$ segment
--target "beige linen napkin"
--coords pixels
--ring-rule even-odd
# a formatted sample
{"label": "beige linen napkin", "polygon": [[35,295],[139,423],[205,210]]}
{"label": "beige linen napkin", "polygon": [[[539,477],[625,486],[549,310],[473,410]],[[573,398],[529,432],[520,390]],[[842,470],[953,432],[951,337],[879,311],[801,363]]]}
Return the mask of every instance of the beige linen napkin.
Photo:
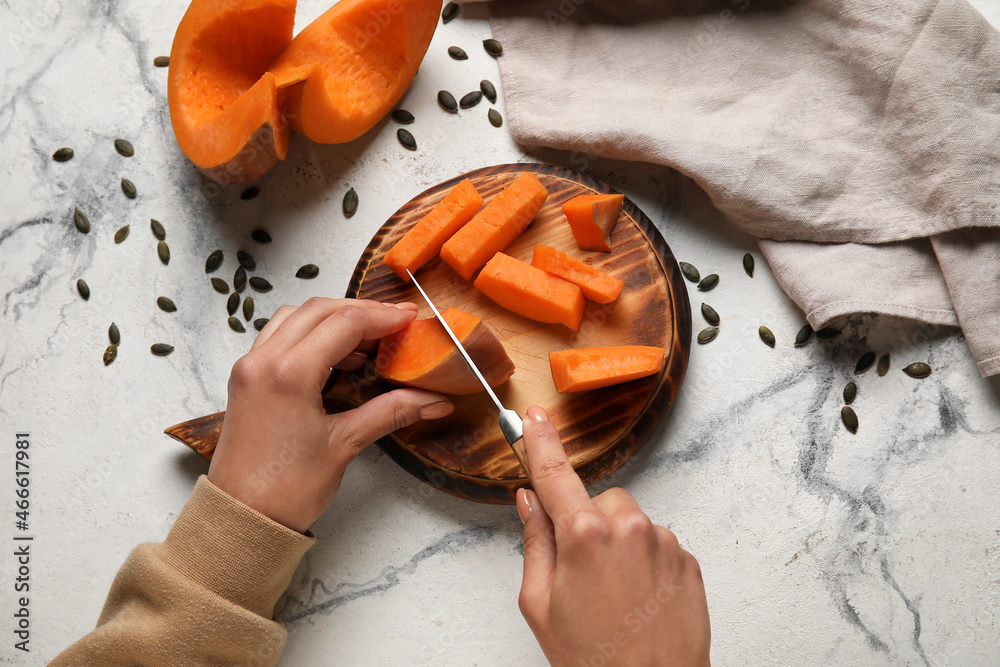
{"label": "beige linen napkin", "polygon": [[1000,35],[965,0],[874,2],[869,1],[661,0],[497,0],[491,4],[491,26],[505,53],[499,58],[509,128],[518,142],[669,165],[696,179],[732,222],[756,236],[781,285],[817,328],[847,313],[873,312],[962,327],[983,376],[1000,373],[1000,222],[997,193],[1000,180]]}

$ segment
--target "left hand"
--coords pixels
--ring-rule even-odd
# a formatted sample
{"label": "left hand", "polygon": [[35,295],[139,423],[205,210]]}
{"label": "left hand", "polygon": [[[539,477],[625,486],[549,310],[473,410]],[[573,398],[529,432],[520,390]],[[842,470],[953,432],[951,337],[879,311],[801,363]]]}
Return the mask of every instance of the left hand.
{"label": "left hand", "polygon": [[223,428],[207,475],[212,483],[236,499],[289,528],[303,533],[322,513],[335,496],[347,465],[369,444],[395,430],[424,419],[441,418],[455,409],[446,396],[418,389],[398,389],[385,393],[350,411],[327,415],[320,394],[332,367],[350,370],[361,368],[381,337],[400,331],[416,318],[417,308],[413,303],[391,304],[360,300],[311,298],[300,307],[282,306],[259,334],[248,354],[236,361],[229,382],[229,396]]}

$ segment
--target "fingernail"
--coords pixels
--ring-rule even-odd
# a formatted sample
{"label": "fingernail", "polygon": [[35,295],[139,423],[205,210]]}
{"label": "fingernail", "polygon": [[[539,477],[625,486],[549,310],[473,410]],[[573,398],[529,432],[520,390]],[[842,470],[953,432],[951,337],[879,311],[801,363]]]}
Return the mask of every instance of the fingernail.
{"label": "fingernail", "polygon": [[537,422],[544,422],[548,421],[548,417],[544,409],[538,406],[533,406],[528,409],[526,414],[532,421]]}
{"label": "fingernail", "polygon": [[419,415],[422,420],[428,420],[437,419],[451,414],[454,410],[454,405],[447,401],[442,401],[423,406],[420,410]]}
{"label": "fingernail", "polygon": [[527,519],[532,510],[532,506],[530,496],[524,488],[518,489],[516,497],[516,504],[519,516],[523,524]]}

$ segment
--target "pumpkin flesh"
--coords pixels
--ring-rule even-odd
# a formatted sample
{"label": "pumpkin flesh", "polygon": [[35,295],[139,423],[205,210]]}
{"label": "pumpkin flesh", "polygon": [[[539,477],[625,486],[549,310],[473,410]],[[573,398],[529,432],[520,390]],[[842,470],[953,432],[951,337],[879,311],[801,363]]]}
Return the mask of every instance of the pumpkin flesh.
{"label": "pumpkin flesh", "polygon": [[665,349],[660,347],[640,346],[617,346],[582,348],[549,352],[550,366],[554,383],[559,393],[565,393],[590,390],[646,377],[661,371],[664,363]]}
{"label": "pumpkin flesh", "polygon": [[296,131],[319,143],[341,143],[353,140],[370,129],[393,108],[409,85],[428,47],[437,24],[440,0],[341,0],[298,34],[270,67],[279,88],[285,89],[286,115]]}
{"label": "pumpkin flesh", "polygon": [[575,331],[579,329],[585,306],[584,298],[579,287],[503,253],[496,253],[479,274],[474,284],[477,289],[506,310],[539,322],[565,325]]}
{"label": "pumpkin flesh", "polygon": [[450,192],[425,216],[398,241],[394,244],[386,254],[383,261],[404,281],[409,282],[408,269],[412,274],[437,255],[446,241],[472,219],[483,203],[483,199],[469,179],[464,179]]}
{"label": "pumpkin flesh", "polygon": [[561,206],[580,249],[607,252],[611,252],[610,236],[619,216],[624,198],[622,194],[611,194],[607,195],[580,195],[569,200]]}
{"label": "pumpkin flesh", "polygon": [[486,205],[471,221],[452,236],[443,246],[440,254],[443,260],[466,280],[471,280],[473,273],[482,267],[496,254],[506,249],[529,225],[548,196],[548,192],[535,176],[525,171]]}
{"label": "pumpkin flesh", "polygon": [[172,46],[168,82],[168,100],[172,126],[181,150],[206,176],[219,183],[245,183],[259,178],[287,155],[288,128],[282,117],[282,103],[275,77],[267,73],[268,67],[291,41],[295,8],[295,0],[251,0],[238,5],[228,0],[193,0],[179,25]]}
{"label": "pumpkin flesh", "polygon": [[586,298],[601,304],[606,304],[615,300],[624,286],[624,281],[584,263],[557,249],[543,245],[535,245],[531,265],[578,286]]}
{"label": "pumpkin flesh", "polygon": [[[455,395],[478,393],[484,389],[436,317],[411,322],[404,330],[381,339],[376,362],[376,371],[380,377],[395,384]],[[441,314],[492,388],[503,384],[514,372],[514,366],[500,341],[486,323],[478,316],[450,307]]]}

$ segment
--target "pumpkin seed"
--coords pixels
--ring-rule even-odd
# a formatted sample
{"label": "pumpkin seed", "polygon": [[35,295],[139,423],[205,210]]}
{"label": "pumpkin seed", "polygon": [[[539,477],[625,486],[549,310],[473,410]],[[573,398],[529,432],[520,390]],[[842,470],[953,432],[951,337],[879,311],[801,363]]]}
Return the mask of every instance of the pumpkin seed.
{"label": "pumpkin seed", "polygon": [[129,233],[130,229],[130,225],[125,225],[116,231],[114,238],[114,243],[118,244],[124,241],[127,237]]}
{"label": "pumpkin seed", "polygon": [[442,23],[446,24],[459,15],[460,6],[454,2],[448,2],[444,7],[441,14]]}
{"label": "pumpkin seed", "polygon": [[159,308],[165,312],[175,312],[177,309],[175,304],[170,298],[163,296],[157,298],[156,302]]}
{"label": "pumpkin seed", "polygon": [[456,60],[467,60],[468,56],[466,52],[461,48],[457,46],[449,46],[448,49],[448,53],[450,57]]}
{"label": "pumpkin seed", "polygon": [[253,315],[254,311],[254,301],[252,297],[246,297],[243,302],[242,310],[245,321],[249,322]]}
{"label": "pumpkin seed", "polygon": [[103,355],[103,362],[105,366],[109,365],[111,363],[115,360],[117,353],[117,345],[111,343],[106,349]]}
{"label": "pumpkin seed", "polygon": [[870,369],[875,362],[876,358],[876,353],[869,351],[862,355],[862,356],[858,361],[854,370],[855,374],[860,374]]}
{"label": "pumpkin seed", "polygon": [[243,191],[240,196],[240,199],[245,201],[255,199],[259,194],[260,190],[256,187],[250,187]]}
{"label": "pumpkin seed", "polygon": [[857,385],[853,382],[849,382],[845,387],[843,393],[844,402],[847,404],[851,404],[854,400],[857,394]]}
{"label": "pumpkin seed", "polygon": [[841,331],[837,329],[830,327],[825,327],[816,332],[817,338],[824,340],[828,340],[836,337],[840,335]]}
{"label": "pumpkin seed", "polygon": [[169,67],[170,57],[168,56],[158,56],[154,58],[153,63],[155,67]]}
{"label": "pumpkin seed", "polygon": [[699,344],[705,344],[710,342],[716,338],[719,332],[719,328],[715,326],[711,326],[704,329],[698,334],[697,339]]}
{"label": "pumpkin seed", "polygon": [[689,263],[683,262],[678,262],[682,273],[689,281],[697,283],[700,279],[700,273],[696,267]]}
{"label": "pumpkin seed", "polygon": [[117,152],[124,156],[129,157],[134,154],[134,149],[132,145],[129,141],[119,138],[114,140],[114,145]]}
{"label": "pumpkin seed", "polygon": [[358,196],[354,188],[352,187],[345,193],[342,204],[342,209],[344,216],[350,218],[356,213],[359,202]]}
{"label": "pumpkin seed", "polygon": [[847,429],[853,434],[857,433],[859,427],[859,423],[857,415],[853,409],[848,406],[843,406],[841,412],[842,420]]}
{"label": "pumpkin seed", "polygon": [[159,241],[157,245],[157,249],[158,255],[162,263],[166,265],[169,264],[170,257],[170,253],[169,248],[165,241]]}
{"label": "pumpkin seed", "polygon": [[890,368],[891,361],[889,354],[885,354],[880,357],[877,366],[877,373],[880,377],[886,375]]}
{"label": "pumpkin seed", "polygon": [[245,329],[244,325],[239,321],[239,319],[233,316],[229,316],[228,321],[229,327],[234,331],[240,333],[244,333]]}
{"label": "pumpkin seed", "polygon": [[718,274],[710,274],[701,280],[698,284],[698,289],[704,291],[708,291],[714,288],[719,282],[719,278]]}
{"label": "pumpkin seed", "polygon": [[272,238],[266,230],[260,229],[255,229],[251,234],[252,239],[258,243],[263,244],[269,244],[272,242]]}
{"label": "pumpkin seed", "polygon": [[86,234],[90,232],[90,224],[89,219],[86,214],[76,207],[74,213],[74,223],[79,232]]}
{"label": "pumpkin seed", "polygon": [[391,116],[393,120],[401,124],[411,124],[415,119],[412,113],[403,109],[397,109],[392,112]]}
{"label": "pumpkin seed", "polygon": [[85,300],[89,300],[90,296],[90,290],[89,286],[84,279],[78,279],[76,284],[79,295]]}
{"label": "pumpkin seed", "polygon": [[241,267],[242,267],[249,271],[252,271],[256,269],[256,263],[253,257],[248,252],[241,250],[237,250],[237,259]]}
{"label": "pumpkin seed", "polygon": [[265,325],[269,322],[269,318],[259,318],[254,321],[253,326],[257,331],[261,331]]}
{"label": "pumpkin seed", "polygon": [[155,238],[160,240],[164,240],[166,235],[165,229],[161,223],[157,220],[151,218],[150,223],[151,230]]}
{"label": "pumpkin seed", "polygon": [[295,275],[297,278],[306,279],[311,279],[317,277],[319,272],[319,267],[314,264],[306,264],[299,268]]}
{"label": "pumpkin seed", "polygon": [[118,345],[120,342],[120,332],[116,324],[113,321],[108,330],[109,340],[112,345]]}
{"label": "pumpkin seed", "polygon": [[705,320],[711,325],[718,326],[720,322],[720,318],[717,312],[709,305],[705,303],[702,303],[701,308],[701,312]]}
{"label": "pumpkin seed", "polygon": [[247,282],[247,275],[245,269],[240,265],[235,272],[233,281],[234,285],[234,290],[237,292],[242,292],[246,286]]}
{"label": "pumpkin seed", "polygon": [[496,110],[491,108],[488,112],[488,117],[489,121],[493,126],[498,128],[502,126],[503,120],[501,114]]}
{"label": "pumpkin seed", "polygon": [[914,378],[926,378],[931,374],[932,370],[928,364],[921,362],[915,362],[903,368],[903,372]]}
{"label": "pumpkin seed", "polygon": [[265,279],[258,276],[249,278],[249,283],[252,288],[259,292],[266,292],[271,290],[273,286]]}
{"label": "pumpkin seed", "polygon": [[72,148],[64,147],[60,148],[52,154],[52,160],[59,162],[66,162],[74,157],[74,152]]}
{"label": "pumpkin seed", "polygon": [[151,345],[151,351],[153,355],[160,356],[166,356],[170,354],[174,349],[174,347],[170,345],[162,343],[158,343]]}
{"label": "pumpkin seed", "polygon": [[205,268],[205,272],[208,273],[215,271],[221,264],[223,260],[223,253],[221,249],[212,252],[207,258]]}
{"label": "pumpkin seed", "polygon": [[229,289],[228,284],[221,278],[214,277],[210,279],[213,287],[218,293],[223,294],[229,294]]}
{"label": "pumpkin seed", "polygon": [[477,90],[468,93],[459,100],[460,107],[464,109],[476,106],[481,100],[483,96],[481,91]]}
{"label": "pumpkin seed", "polygon": [[760,326],[758,332],[759,330],[759,335],[762,341],[770,347],[774,349],[776,342],[774,335],[768,327],[764,326]]}
{"label": "pumpkin seed", "polygon": [[445,90],[441,90],[437,95],[437,99],[441,107],[451,113],[457,113],[458,107],[457,103],[453,95],[449,92]]}
{"label": "pumpkin seed", "polygon": [[121,178],[121,188],[123,192],[128,198],[133,199],[136,197],[137,193],[136,188],[133,182],[126,178]]}
{"label": "pumpkin seed", "polygon": [[814,332],[810,324],[806,324],[797,333],[794,343],[795,347],[800,347],[805,345],[811,338]]}
{"label": "pumpkin seed", "polygon": [[486,52],[494,57],[499,57],[503,53],[503,48],[500,42],[491,38],[483,41],[483,45]]}
{"label": "pumpkin seed", "polygon": [[491,81],[483,79],[480,83],[480,89],[483,94],[491,103],[495,104],[497,100],[497,92],[494,85]]}
{"label": "pumpkin seed", "polygon": [[753,278],[755,263],[754,257],[750,253],[746,253],[743,257],[743,266],[745,271],[749,277]]}
{"label": "pumpkin seed", "polygon": [[229,296],[227,303],[227,311],[230,316],[234,315],[240,303],[240,294],[234,290]]}
{"label": "pumpkin seed", "polygon": [[403,128],[397,129],[397,139],[404,147],[410,150],[416,150],[417,146],[416,142],[412,134]]}

